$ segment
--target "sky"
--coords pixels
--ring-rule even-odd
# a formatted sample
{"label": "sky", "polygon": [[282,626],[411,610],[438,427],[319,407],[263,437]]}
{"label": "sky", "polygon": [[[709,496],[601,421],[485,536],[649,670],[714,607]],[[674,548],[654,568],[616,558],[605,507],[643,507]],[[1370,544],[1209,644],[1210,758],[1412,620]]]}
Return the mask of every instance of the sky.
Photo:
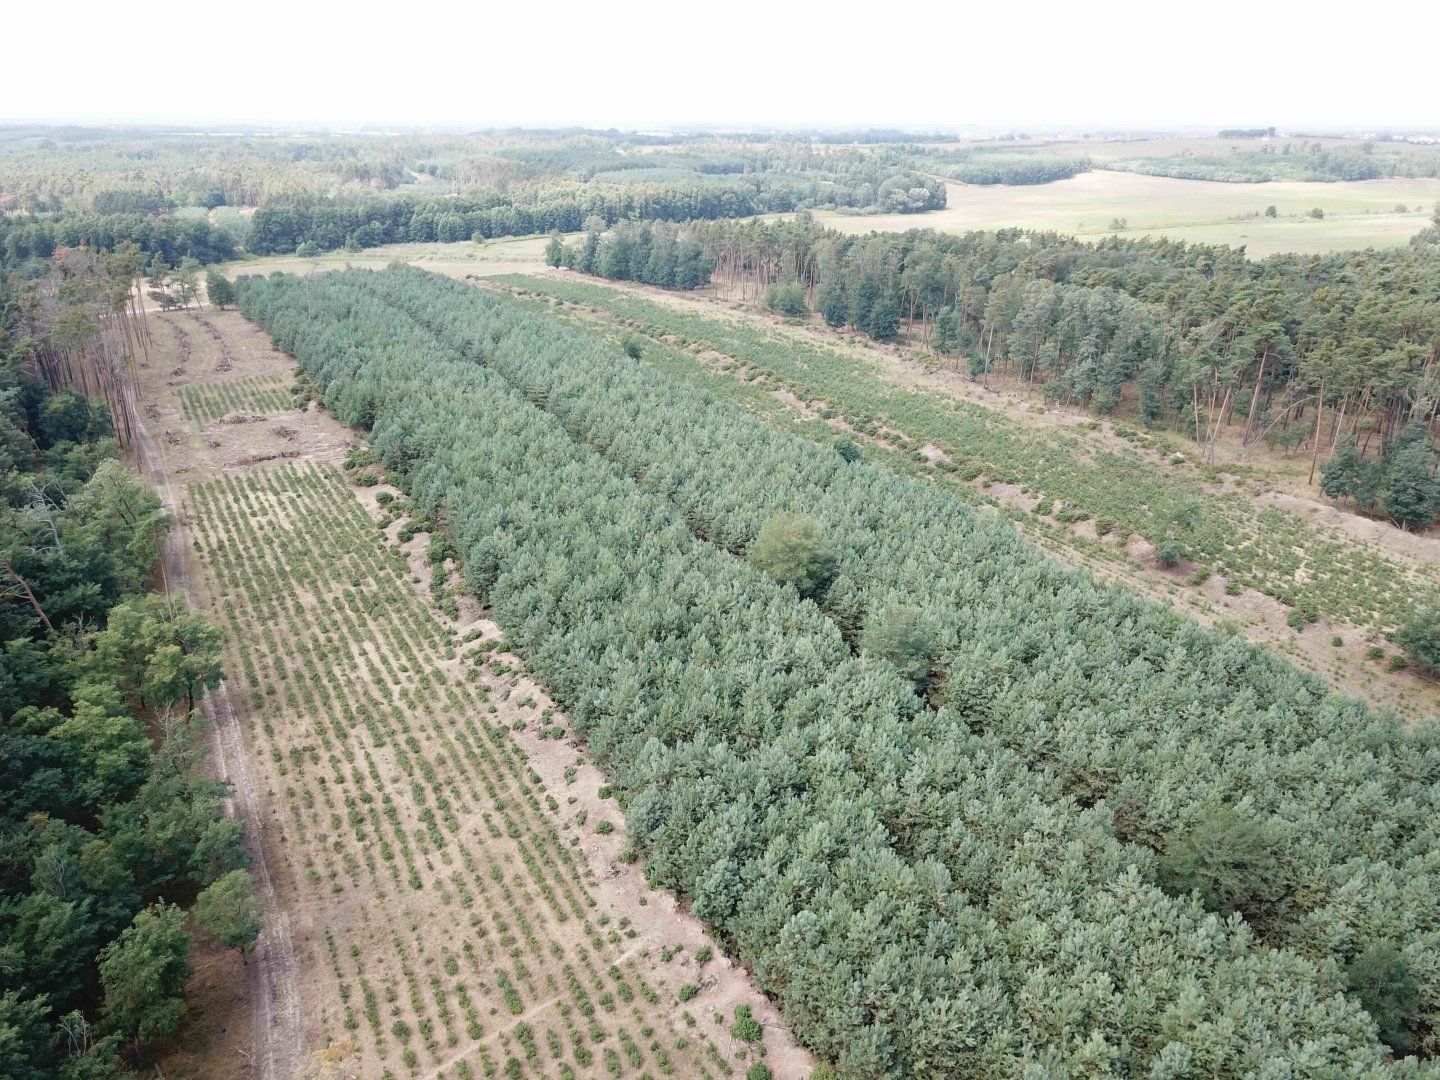
{"label": "sky", "polygon": [[0,119],[201,123],[555,124],[631,128],[675,126],[890,126],[942,130],[977,128],[1127,129],[1277,125],[1285,129],[1440,128],[1440,97],[1423,56],[1440,36],[1440,4],[1386,2],[1344,10],[1350,22],[1332,20],[1324,5],[1283,0],[1218,1],[1201,4],[1093,2],[904,3],[669,2],[415,3],[315,5],[305,0],[142,7],[74,0],[61,4],[22,4],[5,16],[6,57],[0,64]]}

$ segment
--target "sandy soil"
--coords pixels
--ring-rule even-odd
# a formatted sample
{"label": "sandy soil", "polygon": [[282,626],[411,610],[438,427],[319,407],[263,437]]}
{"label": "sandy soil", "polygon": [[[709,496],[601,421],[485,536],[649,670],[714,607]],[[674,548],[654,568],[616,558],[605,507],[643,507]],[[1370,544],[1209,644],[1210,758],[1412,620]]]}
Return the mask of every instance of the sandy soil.
{"label": "sandy soil", "polygon": [[[278,904],[271,870],[273,856],[266,846],[258,795],[228,685],[223,684],[205,697],[200,706],[212,736],[211,764],[217,777],[232,785],[224,804],[227,813],[243,825],[256,898],[264,905],[264,921],[253,959],[243,969],[247,994],[236,993],[233,983],[204,981],[198,985],[190,1022],[175,1043],[185,1061],[202,1046],[214,1047],[218,1041],[238,1042],[248,1027],[248,1048],[236,1050],[246,1060],[247,1074],[266,1080],[280,1080],[295,1075],[304,1043],[298,984],[298,965],[290,932],[288,913]],[[194,346],[183,328],[173,322],[164,324],[171,341],[141,363],[141,387],[135,449],[137,461],[174,520],[166,539],[162,568],[166,590],[180,594],[191,607],[204,607],[200,588],[192,585],[184,512],[171,478],[179,442],[169,427],[158,442],[153,432],[166,418],[153,398],[155,380],[144,378],[156,364],[173,379],[191,364]],[[207,1052],[185,1065],[197,1076],[227,1075],[234,1058],[226,1053]],[[218,1059],[219,1071],[212,1074],[208,1067]],[[228,351],[215,350],[222,358],[210,363],[220,363]]]}
{"label": "sandy soil", "polygon": [[[639,930],[630,952],[655,951],[679,945],[684,949],[671,960],[651,969],[653,977],[673,996],[687,983],[703,986],[705,993],[695,1003],[708,1016],[733,1014],[735,1005],[747,1004],[766,1030],[766,1063],[780,1077],[807,1075],[814,1060],[793,1040],[777,1009],[758,989],[748,971],[725,954],[719,942],[667,892],[648,887],[640,860],[629,864],[620,859],[626,836],[623,817],[613,800],[600,797],[606,778],[601,770],[585,761],[585,746],[572,737],[561,739],[542,738],[539,733],[547,726],[566,723],[564,715],[539,683],[525,673],[522,658],[502,648],[492,653],[504,673],[495,675],[493,663],[483,677],[496,695],[508,692],[507,702],[532,702],[527,708],[502,708],[502,715],[549,795],[565,803],[568,822],[609,820],[617,828],[609,835],[587,832],[582,850],[594,877],[593,894],[614,921],[627,916]],[[503,630],[490,619],[463,611],[460,620],[448,620],[457,631],[479,632],[475,643],[504,640]],[[401,548],[406,552],[419,595],[427,595],[419,583],[428,572],[425,556],[428,534],[420,533]],[[378,518],[381,512],[373,494],[395,488],[355,488],[362,502]],[[709,945],[715,957],[702,967],[694,961],[698,950]],[[395,541],[400,522],[390,526],[390,538]]]}

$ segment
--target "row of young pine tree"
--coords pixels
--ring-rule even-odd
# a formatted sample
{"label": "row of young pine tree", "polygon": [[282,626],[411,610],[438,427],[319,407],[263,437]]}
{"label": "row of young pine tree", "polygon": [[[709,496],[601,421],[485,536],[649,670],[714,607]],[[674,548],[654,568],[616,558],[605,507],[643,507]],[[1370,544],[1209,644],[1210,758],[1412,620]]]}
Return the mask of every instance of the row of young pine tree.
{"label": "row of young pine tree", "polygon": [[239,827],[222,812],[223,785],[202,776],[195,709],[198,698],[221,679],[219,631],[171,597],[147,591],[168,523],[159,501],[124,464],[106,404],[39,378],[46,366],[37,355],[51,329],[33,320],[53,315],[63,327],[78,318],[0,283],[0,971],[0,1075],[13,1080],[108,1080],[125,1075],[181,1023],[195,935],[244,950],[254,942],[260,926]]}
{"label": "row of young pine tree", "polygon": [[388,475],[449,530],[473,587],[612,777],[632,842],[652,882],[679,892],[756,973],[801,1038],[846,1077],[1070,1075],[1423,1075],[1429,1065],[1389,1061],[1391,1050],[1433,1054],[1440,1007],[1440,891],[1431,871],[1439,812],[1434,732],[1408,733],[1273,656],[1045,560],[1003,524],[978,515],[942,490],[782,433],[593,336],[438,276],[399,267],[380,273],[240,279],[240,306],[316,379],[337,418],[366,429]]}
{"label": "row of young pine tree", "polygon": [[[952,236],[931,231],[853,236],[820,227],[803,213],[785,222],[692,222],[679,229],[679,242],[698,245],[712,265],[711,282],[720,296],[763,301],[786,315],[818,314],[833,328],[853,328],[881,342],[903,337],[981,379],[1007,378],[1037,389],[1051,400],[1084,406],[1102,414],[1130,412],[1146,424],[1169,424],[1212,454],[1223,433],[1248,446],[1261,441],[1323,462],[1351,440],[1360,459],[1382,463],[1403,449],[1408,457],[1390,473],[1411,472],[1414,456],[1435,472],[1433,433],[1440,404],[1440,258],[1439,227],[1405,249],[1249,260],[1237,249],[1146,238],[1085,243],[1057,234],[1005,230]],[[1423,492],[1372,499],[1369,485],[1340,485],[1345,496],[1408,527],[1433,520],[1438,500]],[[637,277],[629,260],[567,256],[564,264],[607,277]],[[632,225],[584,246],[603,255],[610,244],[632,245],[645,227]]]}

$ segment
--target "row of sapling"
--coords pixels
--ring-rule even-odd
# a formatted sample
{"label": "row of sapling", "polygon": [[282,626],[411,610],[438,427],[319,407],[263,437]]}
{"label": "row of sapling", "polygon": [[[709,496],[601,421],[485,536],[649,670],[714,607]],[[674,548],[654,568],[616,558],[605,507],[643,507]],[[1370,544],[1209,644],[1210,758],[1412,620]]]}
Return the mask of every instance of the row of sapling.
{"label": "row of sapling", "polygon": [[[577,919],[588,924],[592,904],[570,848],[549,823],[518,751],[495,717],[484,686],[469,678],[444,673],[437,661],[453,655],[454,636],[426,610],[410,587],[404,556],[378,542],[367,518],[338,476],[324,469],[286,468],[222,478],[192,489],[197,543],[220,587],[237,639],[255,641],[244,676],[256,715],[271,714],[259,729],[291,807],[286,839],[303,841],[322,890],[364,887],[383,907],[409,903],[415,880],[454,912],[466,935],[460,956],[500,959],[500,941],[529,1002],[548,993],[532,973],[549,969],[556,947],[547,928]],[[390,936],[371,934],[367,945],[328,946],[345,1031],[369,1030],[371,1051],[411,1072],[444,1057],[482,1022],[481,1002],[503,1003],[505,995],[484,966],[472,965],[472,980],[459,981],[460,960],[445,950],[412,952]],[[582,1049],[613,1036],[602,1028],[581,1032],[565,1021],[566,1042]],[[313,716],[301,735],[289,733],[273,716],[278,701],[294,721]],[[495,826],[485,840],[460,824],[478,811]],[[582,949],[576,958],[593,979],[607,978]],[[495,840],[513,838],[516,852],[496,856]],[[420,722],[426,715],[452,718],[437,726]],[[482,1049],[477,1072],[495,1067]],[[379,691],[393,686],[397,708]],[[282,505],[290,528],[277,528]]]}

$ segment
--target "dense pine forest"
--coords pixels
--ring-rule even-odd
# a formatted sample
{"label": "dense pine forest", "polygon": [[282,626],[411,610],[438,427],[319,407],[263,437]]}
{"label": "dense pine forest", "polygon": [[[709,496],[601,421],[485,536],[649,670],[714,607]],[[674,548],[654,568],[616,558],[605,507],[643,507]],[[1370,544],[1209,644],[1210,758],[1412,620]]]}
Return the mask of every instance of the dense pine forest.
{"label": "dense pine forest", "polygon": [[776,431],[606,343],[503,300],[417,270],[240,279],[239,303],[316,381],[335,416],[366,431],[386,470],[451,537],[468,586],[492,611],[611,775],[649,879],[676,891],[750,963],[802,1039],[846,1076],[1061,1075],[1410,1075],[1425,1068],[1390,1056],[1433,1055],[1440,1008],[1440,910],[1433,873],[1439,752],[1432,727],[1405,733],[1394,719],[1338,697],[1282,660],[1044,559],[1009,530],[932,487]]}
{"label": "dense pine forest", "polygon": [[127,363],[123,345],[145,331],[126,314],[132,275],[122,259],[106,268],[90,256],[55,265],[47,279],[24,289],[0,283],[0,639],[0,1069],[0,1075],[17,1080],[96,1080],[124,1075],[182,1022],[194,938],[247,949],[259,930],[239,827],[222,814],[223,785],[203,777],[197,703],[220,680],[218,631],[171,596],[150,591],[168,522],[159,501],[123,463],[120,427],[102,393],[116,391],[101,369]]}
{"label": "dense pine forest", "polygon": [[1048,399],[1111,414],[1125,408],[1146,424],[1167,424],[1192,439],[1210,456],[1222,431],[1242,422],[1241,443],[1265,442],[1323,461],[1342,450],[1358,459],[1375,459],[1374,475],[1336,477],[1330,492],[1406,527],[1427,524],[1440,508],[1434,435],[1440,392],[1440,247],[1426,234],[1408,248],[1321,256],[1277,256],[1253,262],[1234,249],[1153,239],[1114,239],[1089,245],[1058,234],[1011,230],[955,236],[920,230],[857,237],[822,228],[803,215],[792,221],[630,225],[550,249],[550,262],[586,273],[683,289],[713,283],[723,296],[760,299],[789,316],[817,311],[832,328],[852,327],[881,342],[905,335],[983,380],[1001,375],[1037,389]]}

